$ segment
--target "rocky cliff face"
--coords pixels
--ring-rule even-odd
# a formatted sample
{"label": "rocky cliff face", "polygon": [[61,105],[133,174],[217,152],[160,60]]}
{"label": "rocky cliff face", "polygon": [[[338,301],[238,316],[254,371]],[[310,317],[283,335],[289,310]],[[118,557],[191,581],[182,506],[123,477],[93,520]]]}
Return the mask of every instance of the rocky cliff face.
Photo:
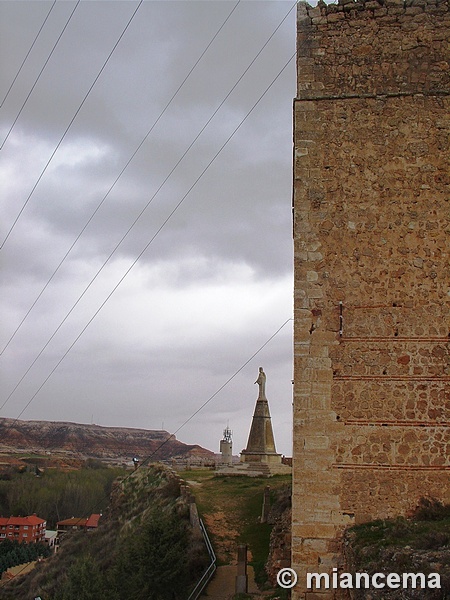
{"label": "rocky cliff face", "polygon": [[79,456],[106,459],[120,459],[129,460],[136,455],[142,459],[152,454],[152,460],[158,460],[179,457],[185,458],[194,457],[212,458],[214,453],[197,445],[188,445],[181,442],[168,432],[163,430],[149,430],[80,424],[64,422],[24,421],[0,418],[0,452],[10,453],[20,451],[43,453],[63,452]]}

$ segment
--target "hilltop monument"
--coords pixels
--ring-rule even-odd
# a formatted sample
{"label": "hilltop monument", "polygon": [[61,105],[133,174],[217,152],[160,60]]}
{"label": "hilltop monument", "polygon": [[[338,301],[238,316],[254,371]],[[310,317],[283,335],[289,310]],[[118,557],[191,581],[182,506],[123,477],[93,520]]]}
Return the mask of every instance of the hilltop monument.
{"label": "hilltop monument", "polygon": [[245,466],[252,471],[258,471],[264,474],[271,475],[278,473],[290,472],[290,468],[286,465],[282,464],[282,456],[276,452],[274,437],[268,401],[266,395],[266,375],[262,367],[260,367],[258,377],[255,383],[259,388],[259,392],[255,407],[246,449],[241,452],[241,464]]}
{"label": "hilltop monument", "polygon": [[224,432],[224,438],[221,442],[221,463],[217,471],[218,475],[245,475],[254,477],[261,476],[271,476],[277,474],[286,474],[291,473],[291,467],[282,463],[282,456],[276,452],[275,444],[268,402],[266,395],[266,375],[260,366],[258,377],[255,383],[259,386],[259,390],[252,421],[246,449],[241,452],[240,462],[236,464],[227,461],[228,451],[231,457],[231,431],[227,428]]}
{"label": "hilltop monument", "polygon": [[281,455],[276,453],[275,443],[274,438],[268,402],[265,391],[266,381],[266,376],[261,366],[258,377],[255,382],[259,387],[259,394],[256,403],[247,445],[246,449],[241,452],[241,461],[247,463],[268,463],[281,464]]}

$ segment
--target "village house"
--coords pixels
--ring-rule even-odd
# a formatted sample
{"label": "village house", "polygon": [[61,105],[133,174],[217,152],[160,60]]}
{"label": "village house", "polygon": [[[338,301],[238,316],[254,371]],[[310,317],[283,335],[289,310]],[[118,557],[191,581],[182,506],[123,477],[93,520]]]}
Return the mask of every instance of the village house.
{"label": "village house", "polygon": [[90,518],[84,518],[74,517],[57,522],[57,530],[58,534],[67,531],[85,529],[83,530],[89,531],[97,528],[98,524],[101,514],[91,514]]}
{"label": "village house", "polygon": [[8,518],[0,517],[0,542],[8,539],[12,541],[15,540],[21,543],[28,543],[45,542],[46,525],[46,521],[34,515],[23,517],[16,517],[12,516]]}

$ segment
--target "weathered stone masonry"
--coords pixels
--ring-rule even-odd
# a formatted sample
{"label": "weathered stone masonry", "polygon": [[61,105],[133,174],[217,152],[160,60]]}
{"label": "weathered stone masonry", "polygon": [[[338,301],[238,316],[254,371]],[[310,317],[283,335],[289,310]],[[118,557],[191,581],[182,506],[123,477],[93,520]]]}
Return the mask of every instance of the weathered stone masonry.
{"label": "weathered stone masonry", "polygon": [[408,513],[425,494],[450,502],[450,336],[450,180],[449,145],[450,15],[448,3],[437,0],[408,0],[364,1],[343,0],[337,5],[312,7],[301,2],[298,8],[298,91],[294,106],[295,381],[294,386],[294,461],[292,565],[300,576],[293,597],[311,599],[333,596],[305,590],[306,572],[329,571],[340,562],[339,537],[345,525]]}

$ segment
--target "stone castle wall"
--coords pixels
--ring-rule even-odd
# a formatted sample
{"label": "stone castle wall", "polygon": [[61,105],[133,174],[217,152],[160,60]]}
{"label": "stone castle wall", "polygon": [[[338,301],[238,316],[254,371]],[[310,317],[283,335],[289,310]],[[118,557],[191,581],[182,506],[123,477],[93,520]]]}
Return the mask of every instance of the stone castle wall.
{"label": "stone castle wall", "polygon": [[408,513],[423,495],[450,502],[450,159],[449,137],[450,129],[450,15],[448,3],[437,0],[343,0],[337,5],[320,5],[314,8],[300,2],[298,9],[298,91],[294,106],[294,240],[295,262],[294,405],[294,461],[292,565],[300,577],[293,598],[332,597],[304,590],[306,572],[327,571],[340,563],[339,538],[345,525]]}

